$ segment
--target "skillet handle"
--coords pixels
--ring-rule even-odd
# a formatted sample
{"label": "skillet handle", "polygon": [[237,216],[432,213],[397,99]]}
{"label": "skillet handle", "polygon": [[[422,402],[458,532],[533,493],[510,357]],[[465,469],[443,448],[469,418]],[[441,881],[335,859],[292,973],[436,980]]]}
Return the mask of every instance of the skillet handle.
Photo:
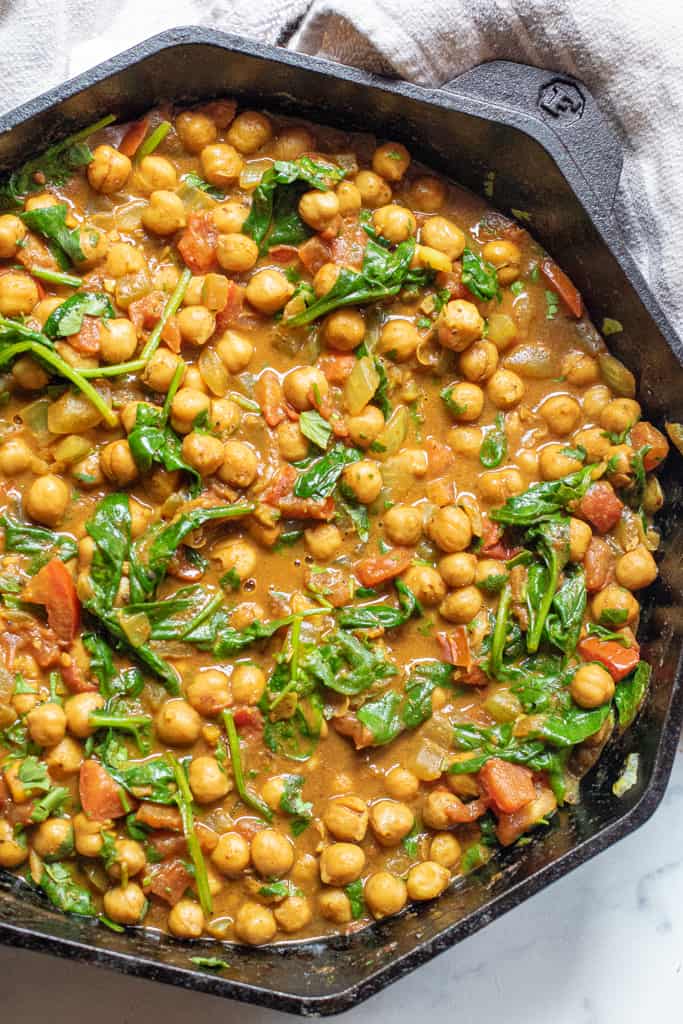
{"label": "skillet handle", "polygon": [[523,128],[518,114],[529,116],[551,133],[572,159],[607,214],[611,212],[618,186],[623,162],[622,146],[611,125],[584,84],[574,77],[522,64],[499,60],[479,65],[445,84],[442,88],[511,111],[517,124]]}

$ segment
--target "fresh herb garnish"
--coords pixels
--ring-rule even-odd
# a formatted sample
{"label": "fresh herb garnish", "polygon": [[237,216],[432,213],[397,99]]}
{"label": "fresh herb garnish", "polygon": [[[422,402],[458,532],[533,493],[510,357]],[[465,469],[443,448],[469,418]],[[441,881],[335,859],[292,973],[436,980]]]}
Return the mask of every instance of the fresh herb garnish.
{"label": "fresh herb garnish", "polygon": [[479,455],[481,464],[489,470],[498,467],[507,458],[507,442],[504,417],[502,413],[498,413],[495,420],[495,425],[488,430],[481,445]]}
{"label": "fresh herb garnish", "polygon": [[494,265],[488,262],[468,248],[465,248],[462,255],[462,283],[477,299],[484,301],[496,298],[501,299],[500,285],[498,281],[497,271]]}

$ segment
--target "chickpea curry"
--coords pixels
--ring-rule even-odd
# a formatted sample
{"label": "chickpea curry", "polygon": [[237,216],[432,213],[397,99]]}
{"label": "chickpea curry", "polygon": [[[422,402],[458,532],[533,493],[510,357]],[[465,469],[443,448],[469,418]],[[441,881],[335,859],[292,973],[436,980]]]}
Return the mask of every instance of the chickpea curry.
{"label": "chickpea curry", "polygon": [[607,351],[573,284],[524,229],[458,186],[417,166],[404,146],[251,111],[219,99],[188,110],[161,109],[122,127],[111,116],[29,160],[0,187],[0,822],[0,867],[16,872],[63,912],[96,917],[113,929],[137,925],[165,929],[178,939],[209,937],[251,944],[348,931],[435,897],[504,848],[549,827],[559,807],[579,800],[579,782],[614,731],[630,726],[646,694],[650,667],[638,657],[639,592],[656,578],[654,515],[664,499],[654,471],[669,451],[665,435],[641,417],[633,375]]}

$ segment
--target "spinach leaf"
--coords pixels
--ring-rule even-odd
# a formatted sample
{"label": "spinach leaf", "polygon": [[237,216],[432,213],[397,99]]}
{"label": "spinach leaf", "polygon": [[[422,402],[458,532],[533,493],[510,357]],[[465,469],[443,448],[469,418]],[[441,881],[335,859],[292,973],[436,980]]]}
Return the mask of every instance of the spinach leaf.
{"label": "spinach leaf", "polygon": [[571,703],[562,713],[552,714],[542,719],[535,727],[532,735],[559,747],[570,747],[582,742],[601,728],[610,713],[610,705],[607,704],[592,710],[585,710]]}
{"label": "spinach leaf", "polygon": [[86,529],[95,542],[96,546],[91,565],[90,574],[93,585],[94,596],[90,601],[86,602],[86,606],[108,612],[112,609],[121,581],[124,563],[129,559],[131,544],[131,522],[128,498],[124,493],[114,493],[107,496],[99,502],[92,517],[86,524]]}
{"label": "spinach leaf", "polygon": [[501,508],[492,510],[489,517],[503,524],[519,526],[530,526],[542,520],[555,515],[571,502],[580,500],[585,494],[592,480],[593,467],[589,466],[557,480],[533,484],[522,494],[509,498]]}
{"label": "spinach leaf", "polygon": [[62,203],[51,206],[38,208],[24,212],[19,215],[26,226],[31,230],[44,236],[48,242],[52,252],[62,269],[67,269],[70,263],[83,262],[85,258],[80,242],[80,230],[68,228],[66,222],[68,207]]}
{"label": "spinach leaf", "polygon": [[187,473],[193,480],[191,494],[195,497],[201,488],[201,478],[198,472],[185,461],[182,455],[182,441],[172,428],[165,422],[163,411],[141,402],[137,408],[135,424],[128,437],[128,442],[135,461],[141,471],[146,474],[156,462],[168,471],[181,470]]}
{"label": "spinach leaf", "polygon": [[626,635],[620,632],[616,632],[606,628],[599,624],[593,623],[589,623],[587,627],[587,634],[590,636],[596,636],[603,640],[610,640],[619,643],[624,647],[628,648],[632,646],[630,638]]}
{"label": "spinach leaf", "polygon": [[315,751],[319,738],[324,718],[322,701],[317,693],[311,693],[305,700],[298,699],[294,711],[289,717],[273,720],[269,717],[265,718],[263,736],[265,745],[273,752],[293,760],[302,762],[308,760]]}
{"label": "spinach leaf", "polygon": [[355,715],[361,723],[367,727],[372,734],[375,745],[384,745],[394,740],[402,730],[403,725],[399,711],[401,703],[401,696],[396,690],[389,690],[377,699],[365,702]]}
{"label": "spinach leaf", "polygon": [[0,524],[4,531],[4,539],[5,551],[31,556],[30,572],[35,573],[54,556],[65,562],[77,557],[78,547],[74,538],[70,534],[56,532],[40,527],[31,526],[4,514],[0,519]]}
{"label": "spinach leaf", "polygon": [[488,469],[496,468],[507,458],[507,440],[505,430],[504,416],[500,413],[496,415],[495,426],[488,430],[480,448],[479,456],[481,464]]}
{"label": "spinach leaf", "polygon": [[242,802],[256,812],[261,817],[268,822],[272,821],[273,813],[270,807],[256,794],[249,789],[246,783],[241,756],[240,742],[232,712],[226,709],[222,712],[228,743],[228,748],[232,765],[235,786]]}
{"label": "spinach leaf", "polygon": [[415,239],[411,238],[399,244],[392,252],[370,238],[366,248],[362,267],[360,271],[342,267],[332,288],[301,312],[286,320],[287,326],[301,326],[312,322],[333,310],[344,306],[365,304],[393,297],[406,287],[421,287],[430,282],[432,272],[419,269],[411,269],[410,265],[415,251]]}
{"label": "spinach leaf", "polygon": [[79,332],[82,326],[84,317],[88,315],[107,319],[115,317],[115,312],[109,297],[105,293],[84,291],[76,293],[68,298],[50,314],[44,325],[44,333],[50,338],[65,337]]}
{"label": "spinach leaf", "polygon": [[88,916],[93,916],[96,912],[90,893],[75,882],[69,869],[65,864],[58,862],[48,864],[44,862],[40,880],[38,884],[53,905],[62,912]]}
{"label": "spinach leaf", "polygon": [[140,714],[131,714],[126,710],[120,710],[107,708],[92,711],[89,716],[89,724],[97,729],[104,729],[117,730],[131,734],[136,743],[141,754],[148,754],[151,748],[151,738],[152,720],[151,716]]}
{"label": "spinach leaf", "polygon": [[113,661],[113,652],[104,639],[98,635],[93,633],[83,635],[83,643],[90,656],[90,669],[98,681],[100,693],[107,701],[114,697],[123,697],[134,698],[140,695],[144,687],[144,680],[140,671],[137,667],[124,668],[117,673]]}
{"label": "spinach leaf", "polygon": [[369,540],[369,515],[367,506],[361,504],[343,494],[340,486],[337,492],[336,502],[337,516],[347,516],[350,520],[360,540],[365,543]]}
{"label": "spinach leaf", "polygon": [[554,595],[550,611],[545,624],[545,632],[548,640],[568,656],[574,652],[578,643],[587,602],[587,595],[583,570],[578,568],[568,575],[560,588]]}
{"label": "spinach leaf", "polygon": [[364,891],[362,878],[355,881],[345,886],[345,890],[350,902],[352,918],[357,920],[363,917],[365,913]]}
{"label": "spinach leaf", "polygon": [[308,410],[301,413],[299,420],[299,426],[302,434],[311,441],[319,448],[325,451],[327,447],[332,433],[332,429],[328,421],[321,416],[317,410]]}
{"label": "spinach leaf", "polygon": [[388,420],[393,412],[392,407],[389,397],[389,381],[384,362],[381,358],[376,356],[374,359],[374,366],[379,377],[379,383],[374,395],[370,401],[373,404],[379,407],[385,419]]}
{"label": "spinach leaf", "polygon": [[501,293],[496,269],[494,265],[488,262],[468,248],[465,248],[462,255],[462,283],[479,300],[484,301],[496,298],[501,299]]}
{"label": "spinach leaf", "polygon": [[193,956],[189,958],[192,963],[199,967],[212,970],[221,970],[229,968],[230,964],[226,961],[222,959],[214,957]]}
{"label": "spinach leaf", "polygon": [[[538,651],[547,617],[553,603],[561,572],[569,559],[569,518],[557,515],[528,530],[526,534],[526,543],[535,545],[545,564],[545,568],[533,563],[528,569],[527,606],[530,620],[526,640],[528,652]],[[561,606],[565,609],[566,601],[561,601]]]}
{"label": "spinach leaf", "polygon": [[614,699],[617,709],[620,728],[627,728],[634,720],[642,704],[648,689],[651,673],[651,665],[641,660],[632,673],[624,680],[617,684]]}
{"label": "spinach leaf", "polygon": [[175,803],[176,783],[173,769],[165,757],[160,756],[138,762],[126,761],[120,763],[102,759],[108,772],[122,787],[135,796],[136,791],[144,793],[144,799],[152,802],[168,805]]}
{"label": "spinach leaf", "polygon": [[[31,823],[41,823],[51,816],[63,814],[66,804],[70,801],[71,793],[66,787],[54,787],[40,800],[34,801],[31,816]],[[70,856],[73,851],[73,840],[68,837],[58,851],[57,856]]]}
{"label": "spinach leaf", "polygon": [[294,774],[283,775],[284,787],[280,800],[280,809],[293,816],[289,826],[294,837],[298,836],[306,829],[312,820],[313,812],[313,804],[303,799],[302,792],[305,779],[302,775]]}
{"label": "spinach leaf", "polygon": [[398,672],[395,664],[387,659],[382,648],[378,646],[372,647],[351,634],[339,630],[324,643],[313,649],[304,660],[304,669],[317,681],[328,688],[351,697],[366,690],[379,680],[393,676]]}
{"label": "spinach leaf", "polygon": [[181,815],[183,831],[194,869],[194,874],[199,901],[205,916],[209,918],[212,913],[212,899],[205,859],[194,826],[193,800],[185,769],[172,754],[168,753],[166,757],[173,772],[177,788],[175,796],[175,800]]}
{"label": "spinach leaf", "polygon": [[483,728],[468,724],[461,724],[454,726],[453,737],[456,748],[463,751],[472,752],[472,757],[455,761],[449,766],[448,771],[452,774],[468,774],[478,772],[489,759],[493,757],[528,767],[535,771],[550,771],[559,764],[557,754],[547,750],[544,744],[536,739],[518,741],[513,736],[513,723],[505,723],[489,728]]}
{"label": "spinach leaf", "polygon": [[361,606],[350,606],[342,609],[338,618],[338,622],[341,627],[347,629],[372,629],[378,627],[382,627],[386,629],[395,628],[405,624],[411,617],[422,615],[422,608],[416,597],[406,584],[399,580],[395,584],[398,594],[399,608],[383,604]]}
{"label": "spinach leaf", "polygon": [[432,707],[431,700],[434,689],[438,686],[447,686],[451,684],[453,676],[453,666],[445,662],[435,661],[424,661],[414,666],[408,678],[405,690],[405,700],[401,709],[401,717],[404,727],[411,729],[416,728],[430,717],[432,713]]}
{"label": "spinach leaf", "polygon": [[354,448],[347,447],[340,442],[325,455],[315,461],[297,477],[292,491],[296,497],[323,500],[331,495],[346,466],[361,460],[361,452]]}

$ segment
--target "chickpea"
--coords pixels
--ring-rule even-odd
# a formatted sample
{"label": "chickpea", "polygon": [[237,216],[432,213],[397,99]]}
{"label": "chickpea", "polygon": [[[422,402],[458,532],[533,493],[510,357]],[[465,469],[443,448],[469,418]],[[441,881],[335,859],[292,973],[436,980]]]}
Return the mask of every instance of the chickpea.
{"label": "chickpea", "polygon": [[481,446],[483,439],[483,434],[480,428],[471,426],[458,426],[451,429],[447,436],[447,441],[455,453],[463,457],[474,458],[478,459]]}
{"label": "chickpea", "polygon": [[477,420],[481,414],[484,404],[484,392],[478,385],[465,381],[454,383],[448,390],[449,399],[448,406],[449,413],[457,420],[461,422],[472,422]]}
{"label": "chickpea", "polygon": [[390,204],[392,197],[391,188],[384,179],[373,171],[363,170],[356,175],[354,182],[360,194],[363,207],[375,208]]}
{"label": "chickpea", "polygon": [[378,348],[380,352],[385,353],[396,362],[403,362],[409,359],[414,355],[420,341],[420,336],[417,327],[409,320],[394,318],[385,323],[381,330]]}
{"label": "chickpea", "polygon": [[434,213],[442,207],[446,199],[446,186],[440,179],[424,174],[413,181],[411,189],[412,205],[417,209],[426,213]]}
{"label": "chickpea", "polygon": [[[63,298],[55,297],[46,298],[39,301],[33,309],[31,314],[32,318],[38,320],[41,325],[44,326],[51,313],[63,303]],[[2,221],[2,217],[0,217],[0,222]]]}
{"label": "chickpea", "polygon": [[303,126],[294,125],[282,130],[273,143],[272,151],[275,159],[288,161],[294,160],[315,148],[315,139],[311,132]]}
{"label": "chickpea", "polygon": [[138,342],[137,333],[134,326],[129,319],[122,318],[115,318],[103,322],[100,328],[100,356],[103,362],[111,365],[131,359],[137,348]]}
{"label": "chickpea", "polygon": [[513,242],[506,240],[494,240],[485,244],[482,250],[482,257],[496,268],[498,279],[501,285],[509,285],[519,276],[521,253],[519,247]]}
{"label": "chickpea", "polygon": [[316,232],[321,232],[331,225],[339,213],[339,201],[335,191],[321,191],[313,189],[304,193],[299,200],[298,209],[301,219]]}
{"label": "chickpea", "polygon": [[109,246],[105,267],[105,271],[108,276],[118,278],[135,274],[145,269],[146,264],[143,252],[130,243],[120,242],[114,242]]}
{"label": "chickpea", "polygon": [[261,790],[261,795],[270,808],[274,811],[280,811],[282,798],[285,792],[285,777],[281,776],[272,776],[265,781]]}
{"label": "chickpea", "polygon": [[18,475],[26,471],[29,467],[33,457],[33,453],[25,441],[20,438],[11,438],[0,446],[0,473],[9,477]]}
{"label": "chickpea", "polygon": [[638,602],[628,590],[618,585],[611,583],[593,597],[591,604],[591,609],[593,616],[597,621],[613,628],[625,625],[631,625],[637,620],[640,609]]}
{"label": "chickpea", "polygon": [[472,529],[470,520],[463,508],[451,505],[436,509],[427,525],[427,532],[431,540],[442,550],[447,553],[464,551],[472,541]]}
{"label": "chickpea", "polygon": [[15,836],[11,825],[5,819],[0,819],[0,867],[10,870],[12,870],[20,866],[28,858],[28,848],[26,844],[19,841]]}
{"label": "chickpea", "polygon": [[[240,233],[219,234],[216,245],[216,254],[218,262],[222,268],[230,273],[245,273],[254,267],[258,259],[258,247],[254,240],[248,236]],[[279,274],[279,271],[272,271],[271,274]],[[277,306],[273,312],[281,307]],[[267,313],[271,310],[262,310]]]}
{"label": "chickpea", "polygon": [[642,543],[638,546],[622,555],[616,561],[615,571],[617,582],[629,590],[637,590],[648,586],[653,583],[658,574],[657,564],[649,550]]}
{"label": "chickpea", "polygon": [[314,407],[316,403],[316,392],[321,401],[325,401],[329,393],[329,384],[323,373],[317,367],[303,366],[289,372],[284,379],[283,386],[284,395],[288,402],[299,411],[305,411]]}
{"label": "chickpea", "polygon": [[219,434],[224,435],[232,433],[239,427],[241,420],[241,411],[237,403],[230,399],[219,399],[215,398],[211,400],[210,409],[210,421],[214,430]]}
{"label": "chickpea", "polygon": [[293,895],[286,898],[273,911],[277,923],[282,930],[288,933],[293,933],[307,926],[313,917],[309,902],[305,897]]}
{"label": "chickpea", "polygon": [[0,217],[0,258],[5,259],[11,259],[15,257],[19,247],[19,243],[23,241],[26,235],[27,230],[20,218],[13,214],[5,214]]}
{"label": "chickpea", "polygon": [[232,784],[216,759],[210,756],[197,756],[191,761],[189,767],[189,783],[195,800],[200,804],[210,804],[225,797],[232,788]]}
{"label": "chickpea", "polygon": [[217,128],[215,122],[205,114],[198,111],[187,110],[180,113],[177,117],[175,123],[176,131],[184,148],[192,153],[200,153],[205,147],[214,143],[217,137]]}
{"label": "chickpea", "polygon": [[195,421],[204,412],[208,413],[211,407],[211,401],[208,395],[194,388],[181,387],[174,396],[171,407],[171,424],[178,433],[186,434],[192,431]]}
{"label": "chickpea", "polygon": [[143,871],[147,863],[144,848],[140,843],[131,839],[121,838],[115,840],[115,859],[108,869],[108,874],[118,881],[125,875],[133,877]]}
{"label": "chickpea", "polygon": [[451,261],[458,259],[462,254],[466,244],[465,236],[461,229],[452,221],[442,216],[434,216],[425,221],[421,230],[420,239],[423,244],[446,254]]}
{"label": "chickpea", "polygon": [[539,457],[539,472],[543,480],[555,480],[578,470],[582,468],[582,462],[564,453],[566,446],[560,443],[553,443],[542,446]]}
{"label": "chickpea", "polygon": [[169,932],[177,938],[183,939],[200,938],[205,926],[205,919],[201,907],[192,899],[182,899],[171,908],[168,916],[167,923]]}
{"label": "chickpea", "polygon": [[467,381],[478,383],[488,381],[498,368],[498,350],[492,342],[483,340],[475,342],[460,355],[459,362],[460,371]]}
{"label": "chickpea", "polygon": [[95,857],[100,855],[103,845],[103,833],[107,825],[111,825],[111,821],[107,823],[97,820],[91,820],[82,811],[74,816],[72,822],[74,831],[76,851],[82,856]]}
{"label": "chickpea", "polygon": [[488,381],[487,389],[488,399],[499,409],[506,410],[511,408],[520,402],[524,394],[525,386],[520,376],[513,371],[502,368],[497,370]]}
{"label": "chickpea", "polygon": [[360,192],[358,188],[353,182],[347,181],[342,181],[337,187],[336,192],[339,203],[339,211],[342,216],[357,214],[360,210],[362,206],[362,200]]}
{"label": "chickpea", "polygon": [[206,434],[193,431],[184,437],[182,445],[182,458],[203,477],[213,475],[223,463],[224,453],[222,442],[218,438]]}
{"label": "chickpea", "polygon": [[272,128],[270,120],[264,115],[255,111],[245,111],[236,117],[231,126],[227,135],[228,142],[243,154],[250,155],[269,142],[272,136]]}
{"label": "chickpea", "polygon": [[107,479],[118,486],[127,486],[138,478],[138,469],[128,441],[124,439],[120,439],[105,446],[100,453],[100,466]]}
{"label": "chickpea", "polygon": [[71,855],[74,848],[74,832],[71,822],[64,818],[49,818],[38,826],[32,837],[32,845],[35,853],[44,860],[48,861],[62,859]]}
{"label": "chickpea", "polygon": [[604,430],[599,427],[595,427],[580,430],[573,436],[573,445],[577,447],[581,446],[585,449],[588,462],[596,462],[609,457],[612,447],[611,443]]}
{"label": "chickpea", "polygon": [[83,258],[76,261],[80,271],[91,268],[105,258],[109,248],[109,237],[105,232],[96,230],[92,224],[84,223],[80,230],[80,250]]}
{"label": "chickpea", "polygon": [[196,346],[201,346],[205,344],[215,331],[215,316],[204,305],[192,305],[183,307],[177,315],[177,323],[183,341]]}
{"label": "chickpea", "polygon": [[266,685],[265,673],[257,665],[242,663],[235,667],[232,677],[232,692],[235,703],[241,704],[254,705],[258,703],[262,696]]}
{"label": "chickpea", "polygon": [[124,187],[130,175],[132,168],[131,160],[124,154],[110,145],[103,144],[96,147],[93,153],[93,158],[87,167],[87,175],[90,186],[96,191],[106,195],[119,191]]}
{"label": "chickpea", "polygon": [[255,450],[247,443],[230,439],[224,443],[223,462],[218,471],[219,478],[224,482],[236,487],[245,488],[251,485],[256,478],[258,471],[258,459]]}
{"label": "chickpea", "polygon": [[66,511],[70,500],[70,489],[63,479],[57,475],[49,473],[34,480],[24,495],[23,503],[25,513],[32,519],[46,526],[54,527],[60,522]]}
{"label": "chickpea", "polygon": [[146,897],[141,887],[136,882],[129,882],[124,886],[117,886],[104,893],[103,901],[105,914],[112,920],[118,923],[126,925],[134,925],[140,921],[146,906]]}
{"label": "chickpea", "polygon": [[276,428],[276,433],[279,451],[282,458],[291,462],[295,462],[305,458],[308,453],[308,441],[301,431],[298,422],[286,420]]}
{"label": "chickpea", "polygon": [[347,426],[349,430],[349,436],[353,444],[363,449],[369,448],[382,431],[385,424],[384,417],[380,409],[373,405],[367,405],[361,412],[354,416],[347,417]]}
{"label": "chickpea", "polygon": [[282,309],[293,294],[294,287],[280,270],[266,268],[255,273],[248,282],[246,289],[246,297],[249,302],[257,311],[266,315],[272,315]]}
{"label": "chickpea", "polygon": [[83,750],[80,744],[67,735],[62,741],[58,743],[47,752],[44,759],[52,778],[59,780],[65,779],[78,772],[83,760]]}
{"label": "chickpea", "polygon": [[378,234],[393,244],[398,244],[415,235],[417,226],[415,217],[411,211],[404,207],[392,203],[375,210],[372,218],[374,227]]}
{"label": "chickpea", "polygon": [[208,668],[198,672],[188,686],[186,693],[188,703],[201,715],[207,717],[214,717],[231,704],[230,691],[227,678],[223,672],[217,669]]}
{"label": "chickpea", "polygon": [[572,396],[566,394],[552,396],[544,401],[538,410],[551,431],[562,436],[569,434],[575,429],[581,417],[581,408],[579,404]]}
{"label": "chickpea", "polygon": [[351,842],[361,842],[365,837],[369,819],[367,805],[361,798],[351,795],[347,795],[334,798],[328,802],[323,818],[323,822],[325,826],[335,839]]}
{"label": "chickpea", "polygon": [[404,546],[412,546],[417,544],[422,537],[423,525],[423,518],[420,509],[412,506],[399,504],[394,506],[387,511],[384,517],[384,530],[389,541],[394,544]]}
{"label": "chickpea", "polygon": [[256,833],[251,844],[251,855],[253,866],[258,873],[265,877],[281,877],[289,872],[294,862],[294,851],[291,841],[281,833],[272,828],[266,828]]}
{"label": "chickpea", "polygon": [[223,572],[234,571],[241,582],[254,575],[257,564],[257,554],[255,548],[248,541],[241,539],[237,539],[221,543],[212,553],[214,557],[220,560]]}
{"label": "chickpea", "polygon": [[426,900],[436,898],[446,889],[450,880],[450,872],[446,867],[434,861],[425,861],[410,869],[407,880],[407,889],[408,897],[412,900]]}
{"label": "chickpea", "polygon": [[432,839],[430,844],[429,851],[430,859],[445,868],[451,870],[458,864],[461,854],[461,848],[459,843],[455,836],[448,832],[442,832],[436,834]]}
{"label": "chickpea", "polygon": [[72,735],[84,739],[90,736],[96,731],[96,726],[90,725],[90,714],[104,706],[105,700],[98,692],[82,692],[74,695],[66,700],[64,707],[64,711],[66,719],[66,726]]}
{"label": "chickpea", "polygon": [[409,152],[401,143],[387,142],[377,148],[373,154],[372,163],[373,171],[389,182],[399,182],[405,174],[410,164],[411,158]]}
{"label": "chickpea", "polygon": [[209,183],[219,188],[223,188],[233,185],[237,182],[244,167],[244,161],[235,148],[231,145],[216,143],[205,146],[200,152],[200,163],[203,176]]}
{"label": "chickpea", "polygon": [[397,766],[388,771],[385,779],[388,792],[394,799],[403,801],[412,799],[417,795],[419,788],[419,781],[415,775],[407,769]]}
{"label": "chickpea", "polygon": [[438,321],[438,340],[443,347],[457,352],[461,352],[474,342],[482,338],[484,327],[484,321],[476,306],[471,302],[461,299],[456,299],[447,303],[440,315]]}
{"label": "chickpea", "polygon": [[249,208],[236,200],[230,200],[214,208],[211,215],[214,224],[220,234],[231,234],[240,232],[245,221],[249,215]]}
{"label": "chickpea", "polygon": [[343,483],[350,489],[357,501],[365,505],[370,505],[376,500],[381,491],[383,483],[380,470],[376,463],[368,459],[363,459],[345,467],[342,475]]}
{"label": "chickpea", "polygon": [[158,712],[155,721],[155,730],[161,742],[173,746],[190,746],[198,740],[201,732],[201,719],[198,713],[189,703],[182,699],[172,699],[164,702]]}
{"label": "chickpea", "polygon": [[582,401],[583,409],[585,416],[594,421],[598,420],[602,411],[611,400],[611,393],[609,388],[604,385],[595,385],[587,390],[584,395]]}
{"label": "chickpea", "polygon": [[439,607],[439,611],[442,617],[451,622],[462,624],[467,624],[478,614],[483,605],[483,598],[477,586],[467,586],[449,593]]}
{"label": "chickpea", "polygon": [[330,523],[324,523],[305,530],[304,537],[307,548],[316,561],[325,562],[333,558],[338,554],[343,542],[342,534],[338,527]]}
{"label": "chickpea", "polygon": [[408,568],[403,577],[403,581],[413,593],[420,603],[428,607],[436,606],[446,597],[446,587],[442,577],[437,570],[429,566],[421,565],[415,565]]}
{"label": "chickpea", "polygon": [[581,708],[592,709],[603,705],[612,699],[615,689],[615,683],[610,673],[601,665],[597,663],[588,663],[581,666],[573,676],[570,686],[570,692],[573,699]]}
{"label": "chickpea", "polygon": [[175,167],[171,161],[164,157],[156,154],[151,154],[142,158],[139,164],[136,175],[136,182],[141,191],[148,193],[160,190],[173,191],[177,186],[177,175]]}
{"label": "chickpea", "polygon": [[573,562],[581,562],[586,554],[592,538],[592,531],[589,525],[581,520],[571,517],[569,524],[570,560]]}
{"label": "chickpea", "polygon": [[438,565],[438,569],[447,585],[456,588],[465,587],[474,582],[477,566],[477,558],[473,555],[463,551],[448,555],[441,559]]}
{"label": "chickpea", "polygon": [[329,314],[323,321],[321,334],[324,341],[329,347],[341,351],[351,351],[360,345],[365,335],[365,321],[360,311],[352,309],[340,309]]}
{"label": "chickpea", "polygon": [[380,871],[371,875],[367,880],[364,887],[364,897],[369,910],[376,919],[380,919],[396,914],[402,910],[407,901],[407,890],[405,882],[400,878],[387,871]]}
{"label": "chickpea", "polygon": [[568,383],[576,387],[585,387],[596,384],[600,376],[599,366],[595,358],[579,351],[574,351],[567,354],[562,362],[562,375]]}
{"label": "chickpea", "polygon": [[352,914],[350,901],[343,889],[334,888],[324,890],[319,894],[318,901],[318,907],[321,914],[324,918],[338,924],[344,924],[349,923],[352,919]]}
{"label": "chickpea", "polygon": [[236,832],[226,832],[219,837],[218,843],[211,854],[211,862],[220,873],[230,878],[236,878],[248,867],[250,860],[250,849],[249,844],[243,836]]}
{"label": "chickpea", "polygon": [[317,297],[320,297],[327,293],[335,284],[341,268],[336,263],[326,263],[315,273],[312,283],[314,291]]}
{"label": "chickpea", "polygon": [[260,945],[271,941],[276,934],[277,926],[273,913],[270,909],[252,901],[247,901],[240,908],[237,913],[234,926],[237,939],[250,945]]}
{"label": "chickpea", "polygon": [[493,470],[483,473],[479,480],[479,491],[482,498],[492,504],[503,504],[509,497],[520,494],[525,490],[524,480],[520,471],[512,466],[497,470]]}
{"label": "chickpea", "polygon": [[369,815],[370,825],[376,839],[380,845],[389,847],[398,845],[412,829],[415,821],[413,812],[406,804],[390,799],[381,799],[371,806]]}
{"label": "chickpea", "polygon": [[235,331],[226,330],[216,344],[216,351],[230,373],[236,374],[240,373],[247,368],[253,356],[255,345],[247,338]]}
{"label": "chickpea", "polygon": [[0,314],[6,317],[17,317],[29,314],[38,301],[39,295],[37,285],[29,275],[21,271],[10,270],[0,276]]}
{"label": "chickpea", "polygon": [[166,190],[158,190],[151,193],[147,206],[143,209],[141,217],[143,227],[150,232],[163,237],[170,236],[186,225],[186,217],[184,205],[179,196],[174,192]]}
{"label": "chickpea", "polygon": [[[16,385],[23,390],[41,390],[45,388],[49,381],[49,377],[43,368],[30,356],[22,356],[13,363],[12,370],[12,377]],[[0,276],[0,282],[4,279]]]}
{"label": "chickpea", "polygon": [[639,403],[633,399],[623,398],[616,398],[608,402],[600,413],[600,424],[605,431],[620,434],[632,427],[641,417],[641,409]]}
{"label": "chickpea", "polygon": [[326,884],[344,886],[359,878],[365,866],[366,860],[364,851],[357,845],[346,842],[339,842],[330,845],[321,852],[319,865],[321,880]]}

